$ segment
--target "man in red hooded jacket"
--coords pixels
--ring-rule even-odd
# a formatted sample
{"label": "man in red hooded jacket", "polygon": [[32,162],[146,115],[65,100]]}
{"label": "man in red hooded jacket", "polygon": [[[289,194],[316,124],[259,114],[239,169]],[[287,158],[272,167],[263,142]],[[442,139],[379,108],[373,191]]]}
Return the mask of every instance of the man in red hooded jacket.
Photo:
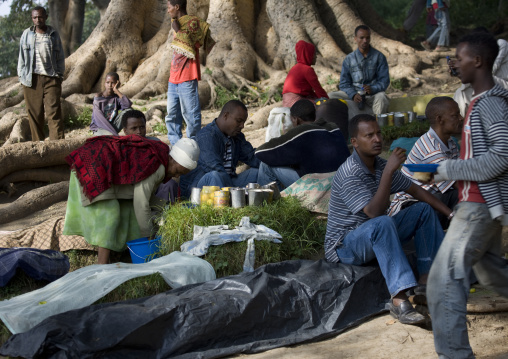
{"label": "man in red hooded jacket", "polygon": [[316,60],[316,53],[315,46],[312,44],[301,40],[296,43],[295,48],[297,60],[297,64],[292,67],[288,74],[283,87],[283,107],[290,107],[297,101],[304,98],[311,100],[313,100],[324,97],[329,98],[326,92],[322,87],[313,68],[311,66],[315,64]]}

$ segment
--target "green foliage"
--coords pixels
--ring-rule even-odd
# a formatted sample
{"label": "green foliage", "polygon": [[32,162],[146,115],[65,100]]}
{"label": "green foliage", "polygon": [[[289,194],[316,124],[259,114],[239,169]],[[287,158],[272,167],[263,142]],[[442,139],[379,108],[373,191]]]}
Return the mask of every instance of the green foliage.
{"label": "green foliage", "polygon": [[168,133],[167,128],[165,124],[166,123],[159,122],[153,126],[153,130],[159,133],[166,134]]}
{"label": "green foliage", "polygon": [[87,0],[85,7],[85,16],[84,20],[82,38],[81,42],[84,43],[93,31],[100,20],[100,13],[99,9],[95,6],[91,0]]}
{"label": "green foliage", "polygon": [[37,5],[41,2],[22,0],[14,0],[11,6],[10,14],[4,17],[0,17],[0,79],[17,75],[17,66],[19,51],[19,42],[22,34],[25,29],[32,25],[31,16],[31,8]]}
{"label": "green foliage", "polygon": [[84,128],[90,125],[91,124],[92,108],[88,106],[86,106],[79,110],[79,115],[75,118],[70,117],[66,119],[65,124],[66,128]]}
{"label": "green foliage", "polygon": [[[508,14],[498,14],[498,8],[499,0],[461,0],[459,1],[453,1],[450,8],[451,26],[452,32],[460,28],[466,28],[473,29],[479,26],[484,26],[488,28],[494,24],[496,20],[502,17],[506,17]],[[413,1],[403,0],[372,0],[371,3],[373,7],[386,22],[395,28],[401,28]],[[426,11],[422,11],[420,20],[411,33],[411,38],[423,37],[426,31],[425,29]]]}
{"label": "green foliage", "polygon": [[401,137],[419,137],[428,131],[430,127],[429,121],[414,121],[399,127],[391,126],[384,126],[381,130],[384,142],[388,143]]}
{"label": "green foliage", "polygon": [[229,101],[234,99],[238,99],[238,96],[237,96],[231,91],[222,86],[218,85],[217,85],[215,89],[217,96],[216,103],[215,101],[214,107],[220,109]]}
{"label": "green foliage", "polygon": [[336,78],[333,78],[332,75],[329,75],[326,80],[326,84],[328,85],[332,85],[337,84],[341,81],[340,80]]}
{"label": "green foliage", "polygon": [[[162,236],[161,247],[161,253],[166,254],[180,250],[180,246],[187,241],[192,240],[194,225],[204,226],[221,225],[228,225],[230,229],[238,226],[242,217],[246,216],[250,217],[251,223],[264,225],[278,232],[282,237],[282,244],[276,244],[265,241],[256,241],[256,266],[298,258],[309,258],[316,253],[318,248],[322,247],[326,230],[326,223],[317,219],[308,211],[301,206],[298,200],[292,197],[286,197],[271,204],[259,207],[248,206],[240,209],[228,208],[214,208],[208,205],[190,209],[183,204],[171,206],[164,211],[161,216],[163,222],[158,233]],[[235,243],[211,247],[204,259],[211,263],[219,277],[236,274],[242,271],[247,242]]]}
{"label": "green foliage", "polygon": [[212,75],[213,72],[207,67],[206,66],[204,73],[210,75]]}

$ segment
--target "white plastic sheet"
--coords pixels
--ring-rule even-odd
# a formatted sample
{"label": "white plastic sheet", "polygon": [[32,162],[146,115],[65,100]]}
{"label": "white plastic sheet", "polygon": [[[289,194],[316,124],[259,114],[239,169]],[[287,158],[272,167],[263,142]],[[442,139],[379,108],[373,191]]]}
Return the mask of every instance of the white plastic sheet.
{"label": "white plastic sheet", "polygon": [[286,107],[276,107],[270,111],[268,119],[268,125],[266,131],[265,138],[265,142],[267,142],[273,138],[277,138],[284,134],[293,127],[293,125],[290,116],[290,108]]}
{"label": "white plastic sheet", "polygon": [[134,264],[118,263],[106,265],[95,265],[84,267],[72,272],[40,289],[0,302],[0,318],[13,334],[24,332],[30,329],[48,317],[60,313],[90,305],[107,294],[126,281],[131,279],[156,273],[160,273],[168,285],[175,288],[190,284],[205,282],[217,278],[214,269],[207,261],[185,253],[175,252],[142,264]]}

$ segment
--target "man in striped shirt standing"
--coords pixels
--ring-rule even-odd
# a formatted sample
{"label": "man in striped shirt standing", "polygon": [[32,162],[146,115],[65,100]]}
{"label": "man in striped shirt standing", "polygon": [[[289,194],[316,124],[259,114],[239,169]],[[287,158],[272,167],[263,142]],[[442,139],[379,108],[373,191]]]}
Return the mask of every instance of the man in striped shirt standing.
{"label": "man in striped shirt standing", "polygon": [[[426,318],[414,309],[405,292],[413,287],[418,294],[425,292],[426,279],[434,257],[442,241],[444,234],[435,213],[429,205],[448,216],[453,212],[440,201],[402,175],[398,169],[406,157],[403,149],[397,147],[387,161],[378,157],[382,150],[382,141],[381,132],[375,118],[370,115],[357,115],[350,121],[351,142],[355,151],[338,170],[333,180],[325,241],[325,256],[328,261],[354,265],[362,265],[377,259],[392,298],[388,305],[391,314],[403,324],[416,324],[424,322]],[[405,191],[419,200],[428,203],[418,203],[401,211],[395,217],[388,217],[386,213],[390,203],[389,195],[401,191]],[[417,281],[402,249],[402,243],[411,240],[414,235],[419,279]]]}
{"label": "man in striped shirt standing", "polygon": [[[426,116],[430,123],[431,127],[427,133],[420,137],[413,147],[405,162],[407,164],[435,164],[443,161],[447,159],[457,159],[459,156],[459,149],[455,142],[450,136],[460,133],[462,128],[463,120],[457,103],[451,98],[446,96],[433,98],[426,107]],[[432,194],[450,208],[453,209],[458,201],[458,192],[454,180],[427,183],[423,183],[413,178],[413,173],[403,166],[401,172],[415,183]],[[412,196],[404,192],[399,192],[395,196],[390,207],[389,214],[391,216],[395,215],[402,209],[408,207],[416,202]],[[448,227],[449,222],[445,216],[437,213],[444,230]]]}
{"label": "man in striped shirt standing", "polygon": [[508,297],[508,264],[501,256],[502,225],[508,225],[508,91],[495,84],[492,74],[492,68],[499,50],[496,40],[490,34],[474,33],[461,39],[457,47],[455,64],[461,83],[470,83],[474,90],[474,96],[466,114],[462,136],[460,160],[444,161],[439,165],[435,180],[454,180],[458,182],[459,202],[443,243],[436,257],[429,275],[427,292],[429,309],[432,316],[435,347],[440,358],[475,358],[469,342],[467,330],[466,307],[470,284],[469,275],[472,268],[480,283],[495,290],[503,296]]}

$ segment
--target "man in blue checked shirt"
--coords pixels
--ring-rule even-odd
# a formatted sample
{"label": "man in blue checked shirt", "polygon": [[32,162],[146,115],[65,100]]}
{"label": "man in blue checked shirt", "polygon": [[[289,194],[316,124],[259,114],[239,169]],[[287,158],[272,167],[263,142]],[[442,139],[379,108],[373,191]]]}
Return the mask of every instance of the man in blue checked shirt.
{"label": "man in blue checked shirt", "polygon": [[358,49],[346,56],[342,66],[340,81],[340,91],[336,94],[341,98],[354,101],[357,105],[362,102],[362,97],[358,92],[363,89],[366,93],[365,100],[365,106],[370,108],[374,114],[381,114],[387,112],[389,104],[389,100],[385,92],[390,83],[389,70],[386,58],[382,53],[375,49],[370,45],[371,37],[371,32],[370,28],[364,25],[360,25],[355,30],[355,35],[354,39],[358,46]]}

